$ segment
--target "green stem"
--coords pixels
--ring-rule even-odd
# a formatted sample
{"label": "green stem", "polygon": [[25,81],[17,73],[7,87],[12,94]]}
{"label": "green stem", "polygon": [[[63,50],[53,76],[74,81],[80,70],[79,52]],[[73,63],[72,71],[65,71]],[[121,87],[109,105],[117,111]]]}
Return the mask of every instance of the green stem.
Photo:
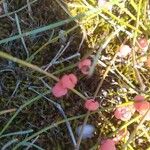
{"label": "green stem", "polygon": [[[32,103],[40,99],[42,96],[38,95],[40,96],[38,96],[34,98],[33,98],[25,103],[19,107],[19,108],[7,123],[3,128],[0,133],[0,137],[2,135],[12,122],[16,117],[22,110],[23,109]],[[49,91],[48,91],[42,94],[44,94],[45,95],[49,93]]]}
{"label": "green stem", "polygon": [[[0,51],[0,57],[10,60],[19,64],[23,66],[25,66],[32,69],[45,75],[48,77],[49,77],[56,81],[59,81],[59,79],[55,76],[54,75],[43,70],[37,66],[22,60],[12,56],[4,52]],[[80,97],[85,100],[86,98],[86,97],[76,90],[75,89],[71,89],[71,91],[72,91]]]}
{"label": "green stem", "polygon": [[66,122],[67,121],[65,120],[70,121],[81,118],[85,116],[85,114],[79,116],[77,116],[62,120],[52,124],[53,125],[50,125],[44,128],[30,136],[26,138],[21,142],[16,145],[12,150],[17,150],[19,146],[23,143],[28,141],[34,138],[35,137],[36,137],[41,134],[59,125]]}

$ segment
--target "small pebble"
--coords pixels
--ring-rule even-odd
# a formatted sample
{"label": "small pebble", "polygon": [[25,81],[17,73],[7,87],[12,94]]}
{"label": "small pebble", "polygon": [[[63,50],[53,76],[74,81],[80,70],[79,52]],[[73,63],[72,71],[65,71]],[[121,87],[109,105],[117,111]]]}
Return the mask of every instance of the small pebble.
{"label": "small pebble", "polygon": [[[92,138],[94,134],[95,128],[93,125],[87,124],[84,126],[83,132],[82,136],[83,134],[82,139]],[[77,127],[76,132],[77,135],[80,136],[80,132],[82,127],[82,125],[81,125]]]}

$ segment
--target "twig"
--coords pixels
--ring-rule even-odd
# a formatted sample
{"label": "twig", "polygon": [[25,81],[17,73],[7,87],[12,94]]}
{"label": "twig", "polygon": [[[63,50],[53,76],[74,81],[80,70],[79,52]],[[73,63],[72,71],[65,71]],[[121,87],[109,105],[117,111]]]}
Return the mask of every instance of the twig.
{"label": "twig", "polygon": [[55,63],[58,58],[59,60],[59,58],[65,51],[69,46],[71,41],[70,41],[66,44],[65,48],[62,44],[60,50],[58,52],[51,62],[47,65],[45,66],[47,66],[46,69],[43,70],[46,71]]}
{"label": "twig", "polygon": [[7,114],[5,113],[10,113],[16,111],[16,109],[14,108],[12,109],[11,109],[0,111],[0,115]]}
{"label": "twig", "polygon": [[80,53],[77,53],[73,54],[73,55],[63,59],[64,60],[56,61],[52,64],[59,64],[72,59],[76,57],[79,57],[80,55]]}

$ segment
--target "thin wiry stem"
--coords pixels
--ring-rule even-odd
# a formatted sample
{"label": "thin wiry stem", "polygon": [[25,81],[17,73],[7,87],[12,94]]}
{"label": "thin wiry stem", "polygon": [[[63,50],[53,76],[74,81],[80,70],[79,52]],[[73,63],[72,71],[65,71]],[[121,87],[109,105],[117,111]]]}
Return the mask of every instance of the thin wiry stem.
{"label": "thin wiry stem", "polygon": [[[19,21],[19,18],[17,14],[15,12],[15,18],[18,30],[18,31],[21,36],[22,33]],[[29,56],[29,52],[25,42],[24,37],[21,37],[21,40],[26,53],[27,59]]]}
{"label": "thin wiry stem", "polygon": [[[23,10],[27,8],[29,6],[27,5],[22,6],[24,7],[19,8],[19,9],[12,12],[8,12],[2,15],[0,15],[0,18],[7,17],[5,16],[10,16],[16,13],[18,13]],[[32,0],[34,1],[30,2],[30,5],[33,4],[39,0]],[[4,1],[2,0],[0,2],[1,3]]]}
{"label": "thin wiry stem", "polygon": [[[139,72],[138,68],[136,67],[137,65],[135,51],[135,47],[137,35],[138,33],[136,29],[135,31],[133,41],[132,57],[133,61],[133,65],[136,77],[138,81],[140,86],[141,92],[144,92],[146,87],[144,84]],[[140,0],[139,3],[138,11],[137,16],[136,28],[138,29],[139,28],[140,16],[140,12],[142,0]]]}

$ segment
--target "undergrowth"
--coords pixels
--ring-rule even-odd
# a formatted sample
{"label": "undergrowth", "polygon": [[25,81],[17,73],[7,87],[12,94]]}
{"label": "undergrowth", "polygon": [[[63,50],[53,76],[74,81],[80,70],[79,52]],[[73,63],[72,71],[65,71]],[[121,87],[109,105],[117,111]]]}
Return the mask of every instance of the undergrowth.
{"label": "undergrowth", "polygon": [[[119,135],[119,131],[128,131],[128,134],[119,140],[115,145],[117,150],[150,150],[150,121],[146,119],[146,114],[150,115],[149,110],[143,115],[136,112],[126,121],[116,118],[114,112],[119,108],[135,105],[135,96],[143,96],[146,102],[149,102],[150,94],[149,69],[150,65],[149,52],[150,21],[149,19],[150,5],[148,0],[109,0],[104,6],[101,1],[91,0],[12,0],[0,0],[0,101],[0,149],[5,150],[35,149],[42,150],[61,150],[59,149],[70,150],[74,149],[95,150],[100,149],[102,142],[107,139],[113,139]],[[65,96],[58,98],[52,93],[52,89],[62,76],[68,74],[76,74],[78,81],[74,89],[69,90]],[[82,124],[83,130],[87,123],[94,128],[94,132],[91,138],[82,138],[83,134],[78,135],[77,130]],[[87,110],[84,106],[87,99],[95,99],[101,105],[97,110],[93,111]],[[82,74],[78,64],[86,59],[90,59],[92,63],[89,67],[87,75]],[[118,53],[123,45],[127,45],[131,48],[131,52],[125,57],[119,57]],[[143,38],[147,41],[147,45],[146,49],[142,49],[139,45],[138,41]]]}

